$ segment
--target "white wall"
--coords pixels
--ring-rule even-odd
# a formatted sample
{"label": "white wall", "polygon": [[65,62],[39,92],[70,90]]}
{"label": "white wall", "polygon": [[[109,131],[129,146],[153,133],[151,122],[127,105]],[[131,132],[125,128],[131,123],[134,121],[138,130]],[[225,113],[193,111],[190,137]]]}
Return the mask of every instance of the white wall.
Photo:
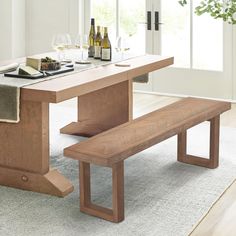
{"label": "white wall", "polygon": [[1,34],[0,39],[0,60],[8,59],[50,51],[52,51],[51,44],[53,35],[57,33],[70,33],[73,37],[79,32],[79,25],[82,26],[81,22],[79,19],[79,4],[81,0],[7,0],[0,0],[0,30]]}
{"label": "white wall", "polygon": [[26,46],[25,35],[26,37],[25,22],[25,16],[26,18],[25,9],[25,0],[12,0],[12,58],[21,57],[25,55]]}
{"label": "white wall", "polygon": [[[84,33],[84,27],[89,27],[88,12],[84,12],[85,5],[88,5],[89,1],[85,0],[0,0],[0,30],[1,34],[0,39],[0,60],[8,59],[50,51],[52,51],[51,42],[54,34],[59,33],[70,33],[74,38],[77,33]],[[84,19],[84,18],[88,19],[86,25]]]}
{"label": "white wall", "polygon": [[69,33],[74,36],[75,36],[78,31],[79,25],[78,15],[79,9],[79,0],[26,0],[26,54],[30,55],[50,51],[52,51],[51,42],[54,34],[61,33]]}
{"label": "white wall", "polygon": [[11,5],[12,7],[11,1],[7,0],[0,0],[0,27],[1,31],[0,42],[0,59],[2,60],[6,59],[11,58],[11,23],[12,25],[11,17]]}
{"label": "white wall", "polygon": [[0,60],[9,59],[11,58],[24,56],[25,52],[25,0],[0,0],[0,28],[1,32],[0,39]]}

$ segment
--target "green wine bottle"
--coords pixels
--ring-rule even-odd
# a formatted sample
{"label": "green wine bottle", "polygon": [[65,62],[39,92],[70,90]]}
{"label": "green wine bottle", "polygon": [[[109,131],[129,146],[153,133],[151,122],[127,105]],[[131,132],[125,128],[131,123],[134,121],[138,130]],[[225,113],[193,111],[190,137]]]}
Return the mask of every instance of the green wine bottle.
{"label": "green wine bottle", "polygon": [[90,57],[94,57],[94,51],[95,35],[96,35],[95,30],[95,19],[93,18],[92,17],[91,22],[89,37],[89,43],[88,56]]}
{"label": "green wine bottle", "polygon": [[100,30],[100,26],[97,26],[97,33],[95,38],[94,47],[95,51],[94,52],[94,58],[97,59],[101,59],[101,48],[102,38]]}
{"label": "green wine bottle", "polygon": [[101,60],[104,61],[111,61],[112,57],[112,49],[110,41],[108,35],[108,31],[107,27],[104,27],[104,37],[101,43]]}

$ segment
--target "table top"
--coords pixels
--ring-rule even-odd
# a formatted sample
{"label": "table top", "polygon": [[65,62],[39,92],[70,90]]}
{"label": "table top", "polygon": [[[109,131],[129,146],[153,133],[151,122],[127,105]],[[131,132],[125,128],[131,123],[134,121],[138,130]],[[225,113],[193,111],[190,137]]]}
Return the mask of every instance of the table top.
{"label": "table top", "polygon": [[22,88],[21,97],[22,99],[27,100],[41,101],[45,102],[56,103],[94,91],[109,86],[128,80],[132,79],[137,76],[157,70],[168,66],[173,64],[174,58],[155,55],[145,55],[129,59],[124,62],[131,65],[128,67],[118,67],[113,64],[108,65],[95,68],[77,73],[63,76],[58,78],[27,86]]}
{"label": "table top", "polygon": [[21,88],[21,99],[25,100],[46,102],[53,103],[58,103],[72,98],[77,97],[90,92],[122,82],[126,80],[130,80],[137,76],[138,76],[163,68],[173,64],[175,58],[170,57],[155,55],[144,55],[125,60],[125,64],[129,64],[129,67],[119,67],[112,63],[107,65],[94,68],[80,72],[66,75],[50,80],[40,82],[40,83],[29,85]]}

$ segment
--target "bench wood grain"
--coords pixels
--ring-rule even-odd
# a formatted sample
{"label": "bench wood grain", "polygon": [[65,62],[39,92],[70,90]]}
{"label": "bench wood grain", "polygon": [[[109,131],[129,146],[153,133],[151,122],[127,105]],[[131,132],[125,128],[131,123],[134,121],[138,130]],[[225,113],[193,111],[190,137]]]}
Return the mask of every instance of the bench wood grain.
{"label": "bench wood grain", "polygon": [[[134,120],[97,135],[87,140],[64,149],[64,155],[77,160],[80,162],[80,187],[81,211],[114,222],[121,222],[124,218],[124,189],[123,178],[124,180],[123,164],[124,160],[131,156],[175,135],[178,135],[178,152],[177,160],[188,164],[192,164],[209,168],[216,168],[219,163],[219,134],[220,114],[230,109],[232,104],[226,102],[222,102],[210,100],[193,98],[186,98]],[[97,206],[91,203],[90,182],[90,172],[89,168],[90,164],[94,164],[102,166],[111,167],[113,175],[117,178],[113,179],[113,210]],[[205,158],[188,155],[186,151],[187,147],[187,130],[192,127],[206,121],[210,121],[210,149],[209,154],[210,158]]]}

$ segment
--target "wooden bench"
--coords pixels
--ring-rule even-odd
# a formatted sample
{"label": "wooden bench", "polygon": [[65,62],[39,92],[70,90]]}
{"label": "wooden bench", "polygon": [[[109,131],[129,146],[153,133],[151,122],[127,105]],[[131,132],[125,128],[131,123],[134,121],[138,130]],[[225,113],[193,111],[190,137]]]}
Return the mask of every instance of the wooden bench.
{"label": "wooden bench", "polygon": [[[79,160],[80,199],[80,210],[85,213],[105,219],[114,222],[121,222],[124,218],[124,160],[133,155],[177,134],[178,136],[178,152],[177,160],[185,163],[192,164],[209,168],[215,168],[218,166],[219,154],[219,130],[220,114],[230,109],[232,104],[225,102],[221,102],[210,100],[191,98],[186,98],[181,100],[156,111],[97,135],[87,140],[69,147],[64,150],[64,155],[74,159]],[[91,201],[90,176],[90,164],[95,164],[112,168],[112,209],[108,209],[94,204]],[[186,153],[187,139],[187,130],[196,125],[207,120],[210,121],[210,148],[209,159],[189,155]]]}

